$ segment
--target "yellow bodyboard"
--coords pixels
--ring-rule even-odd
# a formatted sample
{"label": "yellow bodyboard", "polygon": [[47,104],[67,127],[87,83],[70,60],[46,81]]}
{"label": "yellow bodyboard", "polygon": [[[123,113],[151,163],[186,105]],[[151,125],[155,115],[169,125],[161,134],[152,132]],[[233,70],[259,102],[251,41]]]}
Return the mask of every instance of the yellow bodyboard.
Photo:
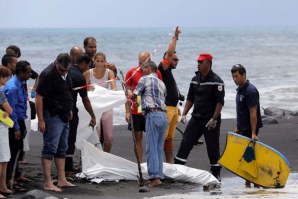
{"label": "yellow bodyboard", "polygon": [[227,169],[239,176],[253,183],[264,187],[273,188],[277,188],[284,187],[287,181],[289,174],[291,170],[289,161],[279,152],[275,149],[263,143],[256,141],[254,145],[255,160],[251,161],[244,161],[243,156],[247,147],[251,141],[251,139],[235,133],[229,132],[227,135],[227,140],[225,149],[218,162],[220,164]]}
{"label": "yellow bodyboard", "polygon": [[10,117],[7,116],[5,119],[3,116],[3,112],[0,108],[0,121],[6,126],[12,128],[14,126],[14,122],[12,121]]}

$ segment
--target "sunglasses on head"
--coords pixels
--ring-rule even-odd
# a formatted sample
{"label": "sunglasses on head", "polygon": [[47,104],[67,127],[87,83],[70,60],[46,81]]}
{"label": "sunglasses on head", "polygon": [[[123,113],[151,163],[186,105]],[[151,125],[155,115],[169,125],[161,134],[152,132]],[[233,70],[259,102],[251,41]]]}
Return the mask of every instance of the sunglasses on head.
{"label": "sunglasses on head", "polygon": [[238,68],[242,67],[242,65],[238,64],[233,65],[234,68]]}

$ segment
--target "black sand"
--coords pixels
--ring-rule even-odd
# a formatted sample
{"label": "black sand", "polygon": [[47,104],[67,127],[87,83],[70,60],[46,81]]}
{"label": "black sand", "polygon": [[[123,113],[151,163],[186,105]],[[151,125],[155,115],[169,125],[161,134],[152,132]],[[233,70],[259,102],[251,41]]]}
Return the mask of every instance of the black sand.
{"label": "black sand", "polygon": [[[174,181],[165,181],[162,186],[157,188],[151,188],[149,193],[139,193],[139,188],[136,181],[107,182],[103,182],[99,184],[93,184],[89,182],[77,181],[75,183],[79,187],[73,188],[63,189],[63,193],[46,192],[59,198],[70,198],[74,199],[79,198],[86,198],[90,199],[101,198],[139,198],[178,193],[185,193],[193,191],[202,191],[202,189],[199,185]],[[281,119],[279,124],[269,125],[264,126],[259,133],[260,141],[276,149],[286,156],[290,162],[292,167],[292,172],[298,172],[298,160],[297,156],[298,148],[298,117],[293,117],[289,119]],[[24,173],[34,181],[23,185],[29,190],[36,189],[43,190],[43,181],[42,168],[40,158],[42,142],[41,134],[36,132],[31,132],[30,151],[26,153],[27,164],[20,165]],[[114,126],[114,141],[112,149],[112,153],[119,156],[135,162],[136,161],[133,149],[133,144],[131,132],[127,130],[127,126]],[[207,155],[205,144],[194,147],[188,159],[187,166],[207,170],[209,170],[209,161]],[[224,148],[226,139],[226,132],[234,129],[235,123],[235,119],[226,119],[222,121],[220,144],[222,152]],[[182,137],[180,133],[177,130],[175,137],[175,151],[177,151]],[[225,183],[225,178],[228,177],[235,176],[230,172],[222,168],[222,183]],[[17,193],[10,196],[10,198],[21,198],[24,193]],[[79,152],[76,152],[76,164],[79,165]],[[179,129],[184,130],[185,125],[179,124]],[[55,176],[55,170],[53,170],[53,175]]]}

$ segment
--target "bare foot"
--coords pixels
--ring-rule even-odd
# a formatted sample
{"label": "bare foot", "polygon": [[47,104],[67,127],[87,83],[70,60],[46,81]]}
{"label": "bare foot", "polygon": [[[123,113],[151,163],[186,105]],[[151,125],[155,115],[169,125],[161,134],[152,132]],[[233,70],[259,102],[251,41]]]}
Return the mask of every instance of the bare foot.
{"label": "bare foot", "polygon": [[150,187],[154,187],[160,185],[161,183],[160,179],[158,178],[154,178],[156,179],[152,179],[149,184],[148,186]]}
{"label": "bare foot", "polygon": [[62,190],[56,186],[52,184],[50,185],[44,185],[44,190],[58,192],[62,192]]}
{"label": "bare foot", "polygon": [[7,188],[3,188],[5,189],[0,189],[0,192],[4,193],[11,194],[14,192]]}
{"label": "bare foot", "polygon": [[6,197],[1,194],[0,195],[0,199],[5,199]]}
{"label": "bare foot", "polygon": [[67,181],[58,181],[57,187],[62,188],[70,188],[75,187],[77,186],[73,184],[66,180]]}

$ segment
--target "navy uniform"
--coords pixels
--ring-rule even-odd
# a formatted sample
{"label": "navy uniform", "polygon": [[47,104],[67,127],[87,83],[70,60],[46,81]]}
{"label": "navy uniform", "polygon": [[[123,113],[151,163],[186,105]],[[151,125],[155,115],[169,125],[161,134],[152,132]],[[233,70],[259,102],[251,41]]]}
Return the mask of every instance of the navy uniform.
{"label": "navy uniform", "polygon": [[186,164],[188,156],[194,145],[197,144],[198,139],[203,135],[205,139],[207,147],[207,151],[210,162],[211,170],[212,173],[215,177],[220,178],[219,175],[221,167],[217,162],[220,156],[219,142],[220,130],[221,119],[220,114],[217,120],[217,124],[215,128],[207,128],[206,125],[215,112],[216,104],[219,103],[223,106],[225,93],[224,88],[224,84],[221,78],[211,70],[210,70],[205,78],[202,78],[199,72],[196,72],[196,76],[192,78],[190,85],[188,94],[186,99],[193,102],[193,109],[192,116],[187,126],[177,154],[175,158],[175,164]]}

